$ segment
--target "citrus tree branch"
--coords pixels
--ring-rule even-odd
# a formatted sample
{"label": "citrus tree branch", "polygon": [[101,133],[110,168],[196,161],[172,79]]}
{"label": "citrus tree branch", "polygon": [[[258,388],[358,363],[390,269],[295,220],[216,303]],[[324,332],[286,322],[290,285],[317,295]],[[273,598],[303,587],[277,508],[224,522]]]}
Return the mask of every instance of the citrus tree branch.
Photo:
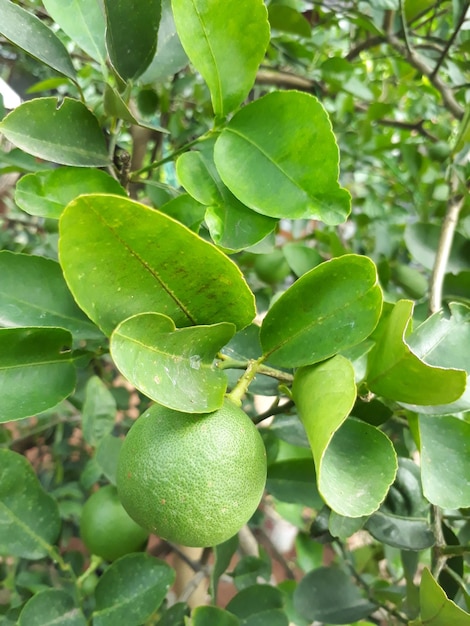
{"label": "citrus tree branch", "polygon": [[466,15],[468,7],[466,2],[463,7],[461,15],[452,35],[449,39],[447,43],[432,72],[431,77],[435,76],[439,70],[456,38],[465,20]]}

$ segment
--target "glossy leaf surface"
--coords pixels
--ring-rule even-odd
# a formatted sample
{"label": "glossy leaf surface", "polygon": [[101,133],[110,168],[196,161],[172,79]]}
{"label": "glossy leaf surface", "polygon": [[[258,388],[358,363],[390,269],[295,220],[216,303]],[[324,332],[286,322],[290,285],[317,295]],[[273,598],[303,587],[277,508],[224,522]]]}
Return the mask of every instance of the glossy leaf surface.
{"label": "glossy leaf surface", "polygon": [[261,0],[227,0],[221,3],[216,0],[171,0],[176,26],[182,45],[195,68],[200,72],[207,84],[211,93],[212,105],[216,116],[223,117],[237,108],[243,101],[254,84],[256,73],[265,53],[269,40],[269,28],[266,8]]}
{"label": "glossy leaf surface", "polygon": [[161,15],[161,0],[141,0],[131,3],[126,0],[103,0],[106,17],[106,45],[111,63],[123,80],[133,79],[141,75],[151,63],[156,49],[158,29]]}
{"label": "glossy leaf surface", "polygon": [[104,171],[96,169],[71,167],[64,167],[44,172],[32,173],[22,177],[17,183],[15,191],[15,200],[19,207],[31,215],[49,218],[58,219],[66,205],[80,195],[92,193],[106,193],[127,196],[126,192],[117,181]]}
{"label": "glossy leaf surface", "polygon": [[222,406],[227,384],[226,374],[214,367],[214,360],[217,353],[233,336],[235,328],[232,324],[222,323],[210,326],[194,326],[189,328],[177,329],[170,318],[156,313],[145,313],[127,319],[118,326],[111,336],[111,353],[118,368],[135,387],[160,404],[176,410],[191,413],[197,413],[214,411]]}
{"label": "glossy leaf surface", "polygon": [[161,604],[174,580],[174,571],[165,563],[147,554],[128,554],[113,563],[102,575],[95,591],[96,607],[93,613],[93,626],[113,626],[124,623],[129,626],[137,626],[147,621],[150,616]]}
{"label": "glossy leaf surface", "polygon": [[413,303],[407,299],[397,302],[388,318],[383,324],[382,331],[377,343],[369,353],[367,381],[370,390],[377,394],[397,401],[420,405],[444,404],[458,399],[464,393],[467,377],[465,371],[432,366],[427,364],[412,352],[406,341],[406,336],[410,325],[413,308]]}
{"label": "glossy leaf surface", "polygon": [[27,101],[16,108],[0,122],[0,130],[12,143],[30,154],[56,163],[86,167],[99,167],[108,165],[109,161],[105,140],[96,118],[85,105],[74,99],[66,98],[59,104],[56,97],[46,97]]}
{"label": "glossy leaf surface", "polygon": [[215,144],[215,163],[223,181],[235,196],[244,204],[255,211],[270,217],[300,219],[318,219],[332,225],[344,222],[350,211],[350,194],[338,185],[338,149],[326,111],[314,96],[294,91],[272,92],[242,108],[231,120],[221,133]]}
{"label": "glossy leaf surface", "polygon": [[0,449],[0,523],[2,530],[0,537],[0,553],[4,555],[13,556],[34,560],[42,558],[48,555],[59,535],[61,524],[57,502],[48,494],[43,489],[31,465],[24,456],[6,449]]}
{"label": "glossy leaf surface", "polygon": [[264,352],[271,364],[287,367],[296,367],[321,361],[349,347],[359,343],[371,333],[376,325],[380,315],[382,304],[382,294],[378,283],[375,265],[366,257],[354,255],[346,255],[323,263],[305,274],[290,287],[274,304],[268,312],[262,324],[260,337]]}
{"label": "glossy leaf surface", "polygon": [[77,306],[64,280],[60,266],[57,262],[43,257],[2,251],[0,255],[0,273],[2,277],[0,285],[0,326],[7,327],[37,326],[65,328],[71,332],[76,341],[102,338],[100,331],[83,313]]}
{"label": "glossy leaf surface", "polygon": [[255,313],[253,296],[236,265],[216,248],[176,221],[161,213],[131,200],[114,196],[90,195],[81,197],[69,204],[61,217],[59,251],[61,264],[68,284],[79,305],[108,335],[123,320],[135,314],[146,312],[155,312],[170,316],[178,327],[212,324],[225,321],[243,327],[250,323]]}
{"label": "glossy leaf surface", "polygon": [[18,626],[43,626],[46,624],[58,624],[61,626],[86,626],[87,622],[80,608],[76,606],[72,596],[68,593],[60,589],[47,589],[36,594],[28,600],[21,612]]}
{"label": "glossy leaf surface", "polygon": [[72,343],[72,335],[63,328],[39,328],[29,327],[23,328],[0,329],[0,395],[2,402],[0,409],[0,422],[20,419],[41,412],[54,406],[67,397],[74,390],[76,377],[75,368],[71,360],[70,347]]}
{"label": "glossy leaf surface", "polygon": [[105,35],[105,21],[103,13],[99,4],[96,0],[43,0],[43,4],[51,17],[72,40],[93,59],[104,64],[106,58]]}
{"label": "glossy leaf surface", "polygon": [[5,38],[38,60],[64,75],[74,80],[76,75],[71,59],[64,45],[53,31],[39,19],[28,11],[8,0],[0,0],[0,13],[1,17],[0,32]]}

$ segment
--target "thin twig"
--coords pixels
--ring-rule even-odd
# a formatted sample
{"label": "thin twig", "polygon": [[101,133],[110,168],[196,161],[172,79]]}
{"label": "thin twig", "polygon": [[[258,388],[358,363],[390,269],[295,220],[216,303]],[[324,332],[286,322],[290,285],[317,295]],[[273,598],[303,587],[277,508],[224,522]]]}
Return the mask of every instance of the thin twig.
{"label": "thin twig", "polygon": [[452,35],[448,41],[431,74],[430,78],[436,76],[447,54],[454,42],[465,20],[466,15],[468,8],[468,3],[465,3],[463,7],[462,13]]}

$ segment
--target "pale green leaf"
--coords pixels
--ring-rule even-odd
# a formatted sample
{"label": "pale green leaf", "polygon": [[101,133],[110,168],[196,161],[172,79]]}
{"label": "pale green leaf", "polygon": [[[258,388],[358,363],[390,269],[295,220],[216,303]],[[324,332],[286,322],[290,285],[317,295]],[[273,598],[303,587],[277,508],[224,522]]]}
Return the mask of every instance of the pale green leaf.
{"label": "pale green leaf", "polygon": [[420,588],[420,601],[421,609],[420,614],[423,626],[470,626],[470,615],[446,597],[446,594],[433,577],[429,570],[426,567],[423,571]]}

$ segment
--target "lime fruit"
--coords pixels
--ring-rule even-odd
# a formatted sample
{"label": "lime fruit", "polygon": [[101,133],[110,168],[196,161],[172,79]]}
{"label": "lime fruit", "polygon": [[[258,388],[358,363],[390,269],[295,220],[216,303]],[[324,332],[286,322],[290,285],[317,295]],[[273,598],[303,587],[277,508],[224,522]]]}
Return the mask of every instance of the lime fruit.
{"label": "lime fruit", "polygon": [[266,480],[266,456],[264,444],[257,429],[247,415],[227,399],[221,408],[209,414],[186,414],[157,405],[153,406],[136,421],[126,437],[119,456],[117,482],[119,496],[124,507],[132,518],[141,526],[163,538],[186,546],[199,547],[216,545],[235,535],[254,513],[262,497]]}
{"label": "lime fruit", "polygon": [[148,540],[148,533],[131,519],[124,509],[119,500],[116,487],[109,485],[99,489],[90,496],[83,507],[80,523],[80,533],[83,541],[90,552],[108,561],[112,561],[126,554],[142,550]]}

